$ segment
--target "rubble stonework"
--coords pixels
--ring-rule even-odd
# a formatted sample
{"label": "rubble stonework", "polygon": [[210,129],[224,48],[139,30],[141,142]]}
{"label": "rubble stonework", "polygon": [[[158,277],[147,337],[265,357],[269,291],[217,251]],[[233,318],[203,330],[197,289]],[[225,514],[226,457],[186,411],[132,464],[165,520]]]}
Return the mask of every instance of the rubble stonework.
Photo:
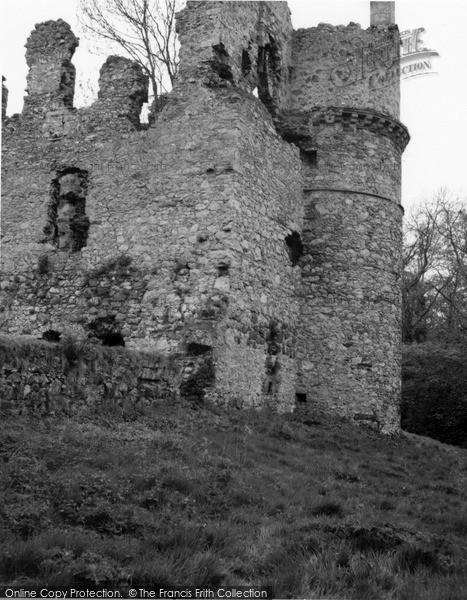
{"label": "rubble stonework", "polygon": [[6,79],[2,75],[2,121],[5,117],[6,119],[6,114],[8,98],[8,90],[5,85],[4,82]]}
{"label": "rubble stonework", "polygon": [[[138,116],[148,88],[140,68],[126,59],[111,56],[101,70],[99,98],[92,106],[77,110],[72,107],[74,72],[70,59],[78,42],[66,23],[59,20],[37,25],[26,47],[30,72],[23,114],[3,120],[1,331],[10,336],[50,337],[50,332],[66,332],[107,344],[126,345],[126,350],[167,357],[179,366],[173,392],[193,401],[207,399],[241,408],[267,406],[283,411],[315,406],[377,425],[384,431],[397,430],[400,387],[400,256],[401,244],[400,161],[409,136],[398,118],[399,86],[381,56],[370,64],[372,72],[342,90],[331,59],[342,60],[342,46],[396,51],[398,30],[385,13],[372,28],[326,26],[293,32],[286,2],[190,2],[177,18],[181,45],[179,78],[154,123],[144,127]],[[375,82],[384,83],[384,90],[375,89]],[[358,60],[350,55],[349,69]]]}
{"label": "rubble stonework", "polygon": [[69,108],[73,106],[75,79],[75,68],[71,60],[79,41],[65,21],[60,19],[56,21],[49,21],[39,24],[31,34],[26,45],[26,59],[29,70],[27,78],[27,90],[28,94],[25,99],[24,113],[32,112],[39,116],[52,109]]}

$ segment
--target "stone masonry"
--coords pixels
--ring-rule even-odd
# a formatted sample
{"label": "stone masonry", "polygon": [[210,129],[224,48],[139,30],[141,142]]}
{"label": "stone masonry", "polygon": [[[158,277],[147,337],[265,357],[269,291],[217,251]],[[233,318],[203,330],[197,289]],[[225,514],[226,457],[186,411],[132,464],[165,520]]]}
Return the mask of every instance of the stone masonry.
{"label": "stone masonry", "polygon": [[319,408],[375,425],[386,433],[399,427],[401,226],[400,185],[401,155],[410,137],[399,121],[399,84],[397,73],[400,42],[392,2],[371,2],[372,26],[366,30],[355,24],[293,30],[286,2],[192,2],[177,16],[181,48],[178,79],[163,108],[150,125],[140,124],[139,115],[147,96],[147,82],[139,66],[127,59],[111,56],[101,68],[98,99],[92,106],[78,110],[73,107],[75,72],[71,59],[79,41],[63,20],[38,24],[27,42],[27,93],[22,114],[6,117],[7,91],[2,85],[2,277],[0,295],[0,329],[5,336],[55,339],[65,333],[106,345],[126,345],[126,351],[162,357],[177,364],[176,393],[188,399],[206,400],[241,408],[267,406],[279,411]]}

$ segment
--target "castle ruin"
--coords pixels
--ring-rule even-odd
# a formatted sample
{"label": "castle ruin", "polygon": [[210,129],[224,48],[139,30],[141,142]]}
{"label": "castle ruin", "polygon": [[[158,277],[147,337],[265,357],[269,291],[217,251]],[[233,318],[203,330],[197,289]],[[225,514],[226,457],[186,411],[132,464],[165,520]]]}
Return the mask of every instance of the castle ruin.
{"label": "castle ruin", "polygon": [[[39,23],[27,41],[27,93],[22,114],[6,117],[7,90],[2,85],[2,222],[0,331],[9,336],[49,337],[62,332],[125,346],[125,350],[163,356],[180,366],[174,387],[182,394],[192,385],[205,399],[240,408],[269,406],[281,411],[310,406],[376,425],[385,433],[399,428],[401,348],[401,156],[410,136],[399,120],[399,33],[394,21],[394,2],[371,2],[371,26],[365,30],[356,24],[293,30],[287,2],[189,2],[177,19],[181,47],[178,79],[164,107],[149,126],[140,124],[141,107],[147,99],[147,82],[139,66],[127,59],[110,56],[100,71],[98,100],[88,108],[73,108],[75,70],[71,60],[79,41],[64,20]],[[24,393],[19,374],[16,394]]]}

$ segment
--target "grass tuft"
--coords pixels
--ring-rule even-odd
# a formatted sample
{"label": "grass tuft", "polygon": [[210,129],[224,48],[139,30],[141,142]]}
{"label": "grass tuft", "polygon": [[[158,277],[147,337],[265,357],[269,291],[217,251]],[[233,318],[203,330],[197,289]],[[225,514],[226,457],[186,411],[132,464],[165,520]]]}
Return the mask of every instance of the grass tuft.
{"label": "grass tuft", "polygon": [[330,501],[326,501],[318,504],[311,509],[311,515],[316,516],[327,516],[344,517],[344,511],[341,505],[335,502]]}
{"label": "grass tuft", "polygon": [[420,569],[426,569],[429,571],[436,573],[439,569],[439,564],[436,555],[432,552],[428,551],[406,544],[397,550],[393,560],[393,566],[395,570],[398,570],[413,573]]}
{"label": "grass tuft", "polygon": [[88,342],[86,339],[78,340],[71,335],[67,334],[61,342],[61,347],[63,355],[67,362],[68,369],[72,369],[74,367],[83,359],[87,352],[88,346]]}

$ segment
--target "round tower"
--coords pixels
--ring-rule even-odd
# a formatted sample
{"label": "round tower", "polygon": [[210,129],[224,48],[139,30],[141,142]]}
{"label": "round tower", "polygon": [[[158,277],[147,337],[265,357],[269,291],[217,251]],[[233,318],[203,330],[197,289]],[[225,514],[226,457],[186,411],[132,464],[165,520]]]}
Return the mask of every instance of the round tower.
{"label": "round tower", "polygon": [[[398,121],[400,92],[398,70],[400,39],[394,16],[394,2],[372,2],[372,26],[366,30],[353,23],[345,27],[322,24],[315,28],[295,31],[293,45],[293,77],[291,85],[289,136],[293,136],[293,122],[302,124],[295,141],[300,147],[305,174],[304,200],[305,210],[303,237],[305,251],[302,261],[301,311],[302,321],[298,343],[299,375],[299,393],[308,403],[367,422],[386,432],[395,431],[399,426],[401,342],[401,286],[402,208],[400,204],[401,184],[401,155],[409,139],[407,129]],[[303,126],[305,115],[307,125],[305,134]]]}

